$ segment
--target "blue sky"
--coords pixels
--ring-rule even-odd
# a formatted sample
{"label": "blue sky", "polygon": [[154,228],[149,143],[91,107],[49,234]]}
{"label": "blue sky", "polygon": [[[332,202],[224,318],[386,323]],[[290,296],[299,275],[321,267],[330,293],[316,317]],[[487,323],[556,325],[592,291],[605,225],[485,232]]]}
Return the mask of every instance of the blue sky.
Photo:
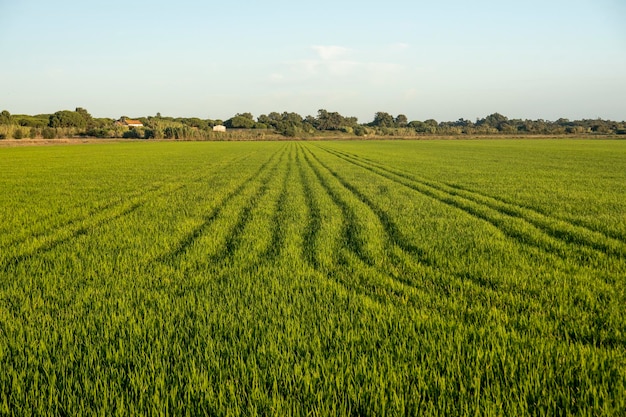
{"label": "blue sky", "polygon": [[319,0],[305,3],[283,0],[223,2],[186,0],[170,1],[141,1],[0,0],[0,108],[14,113],[37,114],[84,107],[97,117],[164,115],[224,119],[246,111],[256,116],[274,111],[295,111],[303,116],[316,114],[321,108],[370,122],[377,111],[406,114],[410,120],[452,121],[461,118],[473,120],[498,111],[511,118],[537,119],[580,118],[626,119],[626,2],[622,0],[428,1]]}

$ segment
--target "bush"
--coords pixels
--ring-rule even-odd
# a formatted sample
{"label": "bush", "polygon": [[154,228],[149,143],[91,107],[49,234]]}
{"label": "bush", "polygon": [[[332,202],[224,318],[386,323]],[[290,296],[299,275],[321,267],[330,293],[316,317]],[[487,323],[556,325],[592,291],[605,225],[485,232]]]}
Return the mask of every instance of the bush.
{"label": "bush", "polygon": [[178,127],[169,127],[169,126],[165,128],[164,133],[164,137],[167,139],[180,139],[184,137],[184,132],[182,128]]}
{"label": "bush", "polygon": [[111,132],[109,129],[103,128],[91,128],[86,132],[87,136],[95,137],[100,138],[106,138],[111,137]]}
{"label": "bush", "polygon": [[30,127],[29,133],[28,135],[30,139],[34,139],[36,138],[38,133],[38,129],[33,127],[31,129]]}
{"label": "bush", "polygon": [[13,131],[13,138],[16,139],[20,139],[24,138],[24,132],[21,130],[23,129],[18,128]]}
{"label": "bush", "polygon": [[141,136],[137,129],[130,129],[132,130],[125,131],[122,136],[123,138],[132,139],[137,139],[141,138]]}
{"label": "bush", "polygon": [[354,129],[354,134],[357,136],[364,136],[367,134],[367,130],[365,127],[361,126],[356,126]]}
{"label": "bush", "polygon": [[283,136],[290,137],[296,137],[298,133],[298,132],[297,128],[293,126],[286,126],[285,128],[280,131],[280,132]]}
{"label": "bush", "polygon": [[56,130],[50,127],[44,127],[46,128],[42,129],[42,137],[45,139],[52,139],[56,138]]}

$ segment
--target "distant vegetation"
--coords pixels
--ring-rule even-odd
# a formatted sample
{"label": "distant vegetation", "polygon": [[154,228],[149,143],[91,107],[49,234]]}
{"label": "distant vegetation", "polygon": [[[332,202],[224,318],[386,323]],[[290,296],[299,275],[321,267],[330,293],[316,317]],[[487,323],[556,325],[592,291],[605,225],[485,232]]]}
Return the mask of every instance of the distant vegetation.
{"label": "distant vegetation", "polygon": [[[75,111],[62,110],[52,114],[28,115],[11,115],[6,109],[0,113],[0,139],[42,138],[46,139],[79,137],[149,139],[179,139],[194,140],[275,139],[283,137],[354,136],[384,137],[388,136],[405,137],[437,135],[626,135],[626,123],[600,119],[571,120],[562,118],[555,121],[511,119],[498,113],[491,114],[474,122],[462,118],[456,121],[440,122],[432,119],[411,121],[403,114],[395,116],[385,112],[377,112],[370,123],[359,123],[356,117],[347,117],[335,112],[319,109],[317,116],[303,116],[292,112],[262,114],[255,119],[251,113],[238,113],[226,121],[212,119],[164,117],[158,112],[156,116],[138,117],[144,127],[129,127],[116,124],[116,120],[109,118],[94,118],[86,109],[78,107]],[[228,129],[226,133],[212,131],[215,125],[225,125]]]}

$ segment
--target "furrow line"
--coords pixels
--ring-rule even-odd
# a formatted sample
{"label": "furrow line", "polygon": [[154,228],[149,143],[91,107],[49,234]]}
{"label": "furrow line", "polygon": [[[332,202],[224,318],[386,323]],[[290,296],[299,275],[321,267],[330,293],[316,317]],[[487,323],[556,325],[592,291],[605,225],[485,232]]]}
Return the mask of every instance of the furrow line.
{"label": "furrow line", "polygon": [[[334,200],[332,195],[319,179],[318,175],[304,151],[303,146],[299,145],[296,160],[298,164],[299,176],[302,183],[306,203],[309,213],[309,219],[304,236],[303,255],[306,262],[320,277],[343,291],[356,294],[374,304],[382,305],[380,297],[374,297],[361,285],[357,285],[353,275],[349,271],[367,268],[367,264],[348,246],[337,248],[333,252],[333,256],[337,257],[337,261],[322,266],[317,258],[316,250],[322,227],[322,215],[319,198],[315,196],[314,184],[305,171],[307,167],[318,180],[317,183],[334,204],[341,212],[342,218],[346,219],[345,209]],[[346,233],[345,222],[340,231],[343,237]],[[356,262],[360,266],[357,268],[351,268]],[[351,275],[347,280],[346,275]]]}
{"label": "furrow line", "polygon": [[63,244],[67,243],[76,238],[88,234],[90,230],[94,229],[106,223],[111,222],[128,215],[137,210],[148,201],[135,201],[127,204],[118,211],[106,216],[98,216],[99,218],[86,224],[76,225],[76,227],[59,232],[53,237],[48,239],[31,250],[18,254],[10,255],[0,263],[0,271],[7,272],[16,267],[21,263],[29,259],[34,256],[50,251]]}
{"label": "furrow line", "polygon": [[252,196],[248,198],[246,204],[239,213],[236,223],[231,229],[229,234],[226,238],[225,243],[221,250],[209,257],[211,263],[221,263],[229,259],[232,259],[235,253],[240,246],[244,231],[251,219],[252,213],[258,206],[262,198],[267,194],[271,181],[276,178],[275,174],[282,162],[285,154],[285,148],[283,148],[283,152],[276,163],[267,173],[261,181],[260,185]]}
{"label": "furrow line", "polygon": [[276,207],[272,221],[273,226],[272,233],[272,237],[268,248],[260,258],[271,261],[276,260],[280,255],[286,242],[285,227],[287,213],[285,207],[287,203],[288,195],[288,185],[293,169],[294,159],[293,150],[294,152],[293,146],[290,150],[287,170],[281,186],[281,191],[276,203]]}
{"label": "furrow line", "polygon": [[[115,214],[120,210],[124,212],[129,201],[142,201],[142,205],[152,198],[159,197],[166,194],[178,191],[187,185],[188,177],[179,176],[169,179],[167,183],[158,184],[154,184],[147,189],[135,191],[123,196],[117,196],[115,199],[104,202],[104,205],[100,206],[94,208],[84,215],[73,218],[57,225],[52,230],[32,234],[15,240],[8,245],[11,246],[21,245],[30,240],[37,239],[42,239],[45,241],[40,245],[42,249],[49,246],[49,242],[55,242],[58,234],[65,235],[65,229],[77,227],[79,231],[81,229],[86,229],[81,223],[93,218],[97,218],[110,211],[113,212],[111,219],[115,219],[119,217]],[[218,164],[219,166],[242,159],[246,159],[250,155],[243,155]],[[182,179],[187,181],[177,186],[171,186],[172,183],[180,182]],[[196,179],[202,178],[202,174],[197,174]]]}
{"label": "furrow line", "polygon": [[378,219],[381,225],[385,231],[390,242],[398,246],[403,250],[412,254],[418,257],[420,263],[435,268],[436,266],[434,260],[430,259],[424,250],[418,247],[407,240],[391,217],[368,197],[355,187],[340,176],[338,172],[332,169],[322,161],[313,153],[311,153],[312,157],[334,177],[340,184],[368,207]]}
{"label": "furrow line", "polygon": [[259,169],[245,179],[233,190],[226,194],[224,198],[220,200],[212,210],[202,218],[202,222],[187,234],[178,244],[175,249],[159,256],[154,260],[158,262],[169,264],[183,256],[196,240],[200,238],[222,212],[229,202],[242,193],[252,182],[256,178],[263,174],[263,173],[276,157],[279,152],[276,152],[266,161],[259,167]]}
{"label": "furrow line", "polygon": [[299,146],[296,156],[300,180],[302,183],[305,201],[309,214],[309,221],[305,229],[303,247],[303,257],[315,270],[319,270],[320,266],[315,253],[316,242],[321,229],[321,212],[318,204],[314,198],[311,184],[306,175],[304,169],[305,160],[301,159],[302,148]]}
{"label": "furrow line", "polygon": [[518,218],[532,225],[546,234],[567,244],[581,245],[608,255],[619,257],[626,257],[626,244],[621,237],[590,228],[586,226],[547,215],[536,210],[476,191],[470,190],[461,186],[451,185],[447,183],[437,183],[430,180],[420,179],[411,174],[395,169],[389,168],[381,164],[359,156],[326,148],[322,149],[344,159],[348,158],[354,164],[363,164],[373,168],[440,191],[444,193],[464,199],[489,208],[508,216]]}
{"label": "furrow line", "polygon": [[577,228],[579,234],[589,233],[596,234],[598,238],[603,238],[609,240],[614,240],[626,246],[626,237],[622,234],[608,230],[600,229],[591,225],[583,220],[577,219],[566,219],[559,217],[553,216],[538,208],[513,202],[501,197],[491,195],[457,184],[446,182],[441,182],[446,186],[458,190],[464,194],[476,195],[487,200],[494,200],[495,204],[503,205],[505,207],[510,207],[510,212],[520,216],[537,217],[546,221],[552,220],[562,224],[566,227]]}
{"label": "furrow line", "polygon": [[[395,261],[396,266],[400,264],[414,272],[420,271],[420,275],[423,280],[428,276],[432,278],[438,275],[453,277],[461,281],[469,280],[484,289],[495,290],[494,284],[484,277],[477,277],[467,271],[461,273],[442,269],[435,260],[430,258],[425,251],[412,243],[405,237],[390,215],[370,198],[313,154],[311,153],[318,163],[322,166],[345,188],[364,204],[378,219],[386,235],[388,249],[386,256]],[[402,274],[387,270],[380,271],[402,284],[415,289],[421,289],[425,282],[417,283]],[[445,290],[443,283],[429,278],[430,283],[437,288]],[[394,253],[394,247],[398,249],[400,253]]]}
{"label": "furrow line", "polygon": [[[376,218],[381,227],[384,234],[383,255],[385,260],[378,265],[373,262],[367,262],[354,251],[347,247],[341,251],[340,263],[354,273],[358,271],[366,271],[359,276],[368,277],[366,282],[361,282],[361,286],[365,287],[377,294],[383,291],[393,299],[405,305],[407,299],[414,300],[423,300],[430,286],[442,291],[446,291],[446,280],[438,280],[437,277],[448,276],[463,280],[468,277],[441,270],[431,258],[420,248],[412,244],[405,239],[389,215],[353,186],[347,182],[318,158],[315,154],[308,150],[312,158],[335,178],[343,188],[354,195]],[[415,301],[416,306],[422,307],[422,301]]]}
{"label": "furrow line", "polygon": [[[368,171],[386,178],[445,204],[463,211],[475,217],[483,220],[491,224],[507,236],[523,244],[532,246],[546,252],[555,254],[564,259],[572,257],[572,252],[576,252],[578,256],[573,258],[584,264],[590,261],[594,257],[590,251],[601,256],[607,255],[621,257],[620,253],[611,248],[604,251],[594,245],[564,240],[552,235],[542,228],[522,217],[514,216],[481,203],[454,193],[448,192],[424,182],[398,174],[388,169],[383,169],[334,153],[330,150],[322,148],[330,154]],[[516,224],[523,221],[522,225]]]}
{"label": "furrow line", "polygon": [[[347,202],[343,199],[339,193],[335,191],[309,157],[305,152],[304,158],[308,165],[315,175],[318,181],[335,204],[341,211],[345,222],[342,228],[341,235],[346,247],[367,265],[373,265],[374,261],[364,252],[364,243],[360,237],[358,231],[358,226],[355,219],[357,215]],[[309,149],[309,154],[312,154]]]}
{"label": "furrow line", "polygon": [[159,193],[148,192],[140,193],[138,197],[126,201],[122,204],[113,204],[114,210],[101,211],[81,220],[76,220],[69,223],[69,227],[65,227],[64,229],[56,230],[54,234],[47,235],[44,240],[35,245],[35,247],[17,254],[10,254],[0,261],[0,271],[7,271],[22,262],[38,254],[47,252],[78,237],[88,234],[90,230],[95,229],[107,223],[117,220],[130,214],[146,204],[151,198],[168,193],[174,192],[182,188],[185,185],[177,185],[177,186],[161,189],[165,187],[159,187]]}

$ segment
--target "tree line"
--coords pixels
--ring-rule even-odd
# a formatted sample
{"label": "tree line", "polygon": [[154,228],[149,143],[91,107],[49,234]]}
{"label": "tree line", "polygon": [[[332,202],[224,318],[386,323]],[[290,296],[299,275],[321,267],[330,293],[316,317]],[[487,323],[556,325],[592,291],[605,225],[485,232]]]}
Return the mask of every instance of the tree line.
{"label": "tree line", "polygon": [[[611,135],[626,135],[626,123],[600,119],[571,120],[562,118],[555,121],[519,119],[510,119],[498,113],[492,114],[474,121],[462,119],[455,121],[439,122],[433,119],[409,121],[405,114],[394,116],[386,112],[377,112],[370,123],[359,123],[356,117],[348,117],[321,108],[315,116],[302,116],[293,112],[273,112],[255,117],[250,113],[238,113],[226,120],[212,119],[163,117],[159,112],[156,116],[138,117],[143,127],[126,127],[110,118],[94,118],[86,109],[79,107],[73,111],[63,110],[50,114],[28,115],[11,115],[6,109],[0,113],[0,139],[42,138],[47,139],[72,137],[167,139],[193,139],[198,140],[246,138],[251,139],[276,136],[289,137],[308,137],[329,135],[352,136],[388,136],[407,137],[427,135],[580,135],[590,134]],[[213,132],[213,126],[224,125],[230,134]]]}

